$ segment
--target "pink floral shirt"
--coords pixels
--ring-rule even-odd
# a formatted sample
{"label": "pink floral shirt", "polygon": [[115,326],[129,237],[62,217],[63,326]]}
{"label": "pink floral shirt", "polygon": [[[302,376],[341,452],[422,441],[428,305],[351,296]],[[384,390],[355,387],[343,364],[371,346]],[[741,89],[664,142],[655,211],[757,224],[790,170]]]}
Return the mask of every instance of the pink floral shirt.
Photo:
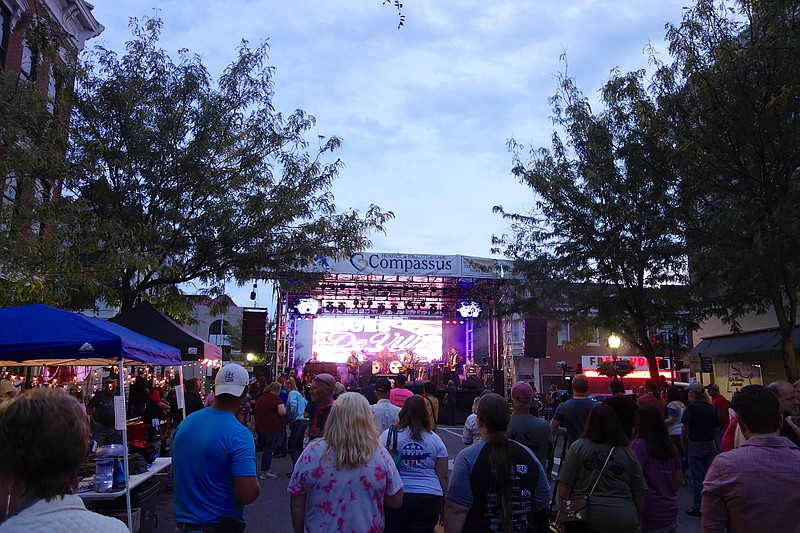
{"label": "pink floral shirt", "polygon": [[384,531],[383,499],[387,495],[395,495],[403,486],[397,468],[385,448],[380,446],[367,464],[354,468],[334,468],[334,455],[323,438],[310,443],[298,460],[287,489],[291,495],[306,494],[304,531],[308,533],[334,532],[339,533],[379,533]]}

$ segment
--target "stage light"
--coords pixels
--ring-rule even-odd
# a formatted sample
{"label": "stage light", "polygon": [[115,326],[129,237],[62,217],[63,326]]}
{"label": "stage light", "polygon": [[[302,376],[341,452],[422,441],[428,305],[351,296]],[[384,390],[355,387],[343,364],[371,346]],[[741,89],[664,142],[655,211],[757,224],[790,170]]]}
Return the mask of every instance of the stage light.
{"label": "stage light", "polygon": [[332,302],[328,302],[325,307],[328,312],[333,312],[334,310],[334,305]]}
{"label": "stage light", "polygon": [[458,312],[462,318],[477,318],[481,315],[482,307],[480,303],[473,301],[461,301],[458,306]]}
{"label": "stage light", "polygon": [[385,304],[383,303],[379,303],[377,307],[378,312],[382,313],[385,312],[386,308]]}
{"label": "stage light", "polygon": [[372,306],[373,302],[373,300],[369,299],[366,302],[366,308],[370,308]]}
{"label": "stage light", "polygon": [[407,300],[405,303],[405,307],[408,309],[410,309],[414,307],[414,303],[413,300]]}
{"label": "stage light", "polygon": [[338,311],[341,312],[346,312],[346,306],[343,302],[338,304]]}
{"label": "stage light", "polygon": [[393,313],[397,313],[398,312],[398,308],[397,304],[393,303],[390,307],[390,311]]}
{"label": "stage light", "polygon": [[442,313],[447,313],[449,309],[449,306],[446,304],[442,304],[441,309]]}
{"label": "stage light", "polygon": [[295,307],[298,313],[302,315],[316,315],[319,309],[319,303],[316,299],[312,298],[302,298],[297,301],[297,303]]}
{"label": "stage light", "polygon": [[359,299],[354,299],[353,302],[353,306],[354,308],[358,308],[360,303]]}
{"label": "stage light", "polygon": [[431,304],[429,307],[430,314],[431,313],[436,313],[438,309],[438,306],[435,304]]}

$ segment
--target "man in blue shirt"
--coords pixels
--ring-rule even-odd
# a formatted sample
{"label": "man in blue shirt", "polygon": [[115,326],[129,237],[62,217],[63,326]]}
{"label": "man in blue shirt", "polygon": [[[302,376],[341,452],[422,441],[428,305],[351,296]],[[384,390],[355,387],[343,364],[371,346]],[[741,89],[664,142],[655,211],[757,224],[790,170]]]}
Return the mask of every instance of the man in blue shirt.
{"label": "man in blue shirt", "polygon": [[215,398],[210,408],[200,410],[186,417],[176,430],[173,446],[173,464],[175,480],[174,514],[177,528],[185,532],[206,531],[215,529],[224,521],[244,522],[244,506],[256,500],[260,493],[260,487],[256,476],[255,447],[252,434],[245,426],[238,422],[235,416],[245,396],[250,381],[247,371],[239,365],[229,364],[220,369],[215,379]]}

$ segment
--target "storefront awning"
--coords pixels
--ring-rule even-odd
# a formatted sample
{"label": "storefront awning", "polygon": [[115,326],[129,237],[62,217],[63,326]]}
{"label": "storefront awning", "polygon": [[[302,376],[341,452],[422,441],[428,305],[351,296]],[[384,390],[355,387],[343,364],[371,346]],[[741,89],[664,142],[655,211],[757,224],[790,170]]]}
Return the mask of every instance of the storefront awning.
{"label": "storefront awning", "polygon": [[[781,332],[776,329],[756,331],[705,338],[689,353],[693,356],[709,356],[721,359],[734,359],[741,360],[743,356],[749,360],[776,357],[781,357]],[[793,333],[795,347],[800,349],[800,329],[796,328]]]}

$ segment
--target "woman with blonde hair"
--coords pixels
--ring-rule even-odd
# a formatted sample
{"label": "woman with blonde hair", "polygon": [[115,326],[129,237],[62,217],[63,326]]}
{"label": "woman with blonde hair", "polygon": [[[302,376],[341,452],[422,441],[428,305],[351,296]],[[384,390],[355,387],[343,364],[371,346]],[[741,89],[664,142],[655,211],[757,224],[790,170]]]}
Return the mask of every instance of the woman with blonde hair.
{"label": "woman with blonde hair", "polygon": [[395,509],[401,506],[403,499],[403,483],[392,458],[380,442],[369,404],[365,397],[357,393],[345,393],[334,402],[326,422],[322,438],[310,442],[297,461],[287,489],[290,494],[290,510],[294,532],[318,533],[324,531],[384,531],[384,506]]}

